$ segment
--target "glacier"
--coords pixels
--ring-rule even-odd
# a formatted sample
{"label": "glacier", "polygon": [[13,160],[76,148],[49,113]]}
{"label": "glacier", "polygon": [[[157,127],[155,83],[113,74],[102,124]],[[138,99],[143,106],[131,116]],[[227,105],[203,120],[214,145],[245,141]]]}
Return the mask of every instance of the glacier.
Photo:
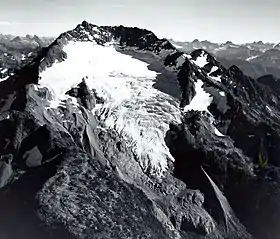
{"label": "glacier", "polygon": [[165,134],[169,128],[170,121],[180,122],[181,112],[178,106],[180,102],[169,95],[158,90],[153,87],[158,73],[147,68],[148,64],[121,53],[116,50],[113,43],[110,44],[100,45],[95,42],[87,42],[71,41],[63,47],[63,51],[67,54],[67,59],[61,62],[56,62],[50,67],[41,72],[39,78],[40,87],[47,87],[50,91],[53,98],[50,104],[50,108],[63,107],[63,101],[70,99],[76,104],[75,98],[71,97],[65,93],[72,88],[76,86],[84,79],[89,88],[94,91],[103,102],[97,105],[91,112],[105,123],[106,128],[115,129],[122,137],[126,139],[144,172],[160,176],[167,170],[168,160],[174,161],[164,141]]}

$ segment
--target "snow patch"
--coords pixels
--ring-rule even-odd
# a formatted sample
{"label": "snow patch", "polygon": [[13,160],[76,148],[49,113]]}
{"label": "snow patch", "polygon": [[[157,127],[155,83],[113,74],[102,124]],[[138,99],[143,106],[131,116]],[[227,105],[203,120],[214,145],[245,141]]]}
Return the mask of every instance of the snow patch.
{"label": "snow patch", "polygon": [[246,61],[250,61],[260,56],[258,55],[254,56],[253,56],[246,59]]}
{"label": "snow patch", "polygon": [[83,28],[82,33],[83,33],[87,36],[90,41],[93,41],[94,39],[92,35],[87,31],[84,29]]}
{"label": "snow patch", "polygon": [[180,49],[184,47],[182,46],[180,46],[176,44],[172,43],[172,44],[175,48]]}
{"label": "snow patch", "polygon": [[0,78],[0,82],[7,80],[10,76],[7,76],[3,78]]}
{"label": "snow patch", "polygon": [[92,31],[99,33],[100,33],[100,29],[99,31],[98,27],[94,26],[93,28],[92,26]]}
{"label": "snow patch", "polygon": [[2,68],[0,72],[3,74],[4,74],[9,70],[6,68]]}
{"label": "snow patch", "polygon": [[214,72],[218,70],[219,68],[217,66],[213,66],[210,72],[209,71],[209,75]]}
{"label": "snow patch", "polygon": [[48,87],[50,90],[54,99],[53,107],[57,106],[62,100],[66,100],[70,98],[65,93],[80,82],[84,78],[89,88],[95,90],[98,97],[100,97],[106,102],[103,104],[98,104],[93,111],[105,124],[110,129],[115,129],[120,135],[124,137],[135,154],[140,165],[144,171],[160,176],[167,168],[167,160],[174,160],[170,153],[168,148],[165,143],[164,138],[166,133],[169,128],[169,124],[172,120],[179,122],[181,117],[181,113],[178,107],[178,102],[170,96],[152,87],[158,74],[147,69],[148,64],[121,53],[117,52],[112,44],[108,44],[101,46],[94,42],[70,42],[63,49],[67,54],[67,59],[62,62],[53,64],[51,67],[40,73],[41,80],[39,81],[40,85]]}
{"label": "snow patch", "polygon": [[210,117],[209,118],[212,129],[213,128],[215,135],[220,136],[218,137],[223,137],[226,135],[224,135],[216,128],[214,124],[215,118],[209,111]]}
{"label": "snow patch", "polygon": [[221,91],[218,93],[222,96],[225,96],[225,92]]}
{"label": "snow patch", "polygon": [[208,74],[208,78],[209,77],[213,80],[219,82],[221,82],[221,76],[210,76],[211,73],[213,73],[219,69],[217,66],[213,66],[211,70]]}
{"label": "snow patch", "polygon": [[207,58],[207,54],[204,53],[202,56],[198,56],[196,60],[193,60],[193,64],[194,63],[198,66],[202,68],[203,67],[207,64],[208,64]]}
{"label": "snow patch", "polygon": [[196,83],[195,81],[195,91],[196,93],[189,105],[185,106],[184,110],[185,112],[191,110],[203,111],[207,111],[208,113],[208,107],[211,103],[213,99],[213,98],[209,93],[205,92],[202,86],[203,86],[203,84],[202,80],[198,79]]}
{"label": "snow patch", "polygon": [[221,76],[210,76],[210,78],[214,80],[214,81],[221,82]]}
{"label": "snow patch", "polygon": [[100,35],[96,34],[95,34],[92,36],[96,39],[100,39],[101,38]]}
{"label": "snow patch", "polygon": [[224,137],[224,135],[214,126],[213,125],[214,129],[214,132],[217,136],[222,137]]}

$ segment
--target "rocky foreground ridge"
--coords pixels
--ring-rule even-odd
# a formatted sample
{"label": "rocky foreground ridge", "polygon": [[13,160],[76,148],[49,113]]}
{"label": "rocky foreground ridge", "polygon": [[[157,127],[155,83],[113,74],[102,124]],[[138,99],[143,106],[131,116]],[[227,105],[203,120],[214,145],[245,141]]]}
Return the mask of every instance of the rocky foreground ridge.
{"label": "rocky foreground ridge", "polygon": [[152,32],[138,28],[97,26],[84,21],[73,30],[63,33],[49,46],[42,49],[34,60],[23,67],[7,80],[0,82],[0,210],[1,214],[0,239],[37,238],[187,238],[240,239],[250,238],[263,239],[279,237],[280,202],[279,171],[280,133],[279,120],[280,112],[278,91],[267,81],[258,81],[246,76],[236,65],[226,69],[212,56],[203,50],[196,50],[189,55],[178,50],[166,39],[158,39]]}

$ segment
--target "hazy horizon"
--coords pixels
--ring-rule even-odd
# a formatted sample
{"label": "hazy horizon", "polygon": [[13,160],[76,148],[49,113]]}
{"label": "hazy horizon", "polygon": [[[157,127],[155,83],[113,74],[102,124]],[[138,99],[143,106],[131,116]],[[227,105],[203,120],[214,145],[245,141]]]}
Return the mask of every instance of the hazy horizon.
{"label": "hazy horizon", "polygon": [[193,41],[194,39],[205,40],[219,43],[229,41],[239,44],[249,42],[259,41],[275,43],[280,41],[280,34],[277,30],[277,26],[280,21],[277,10],[280,6],[280,2],[273,0],[226,0],[174,0],[170,1],[160,0],[135,0],[133,1],[125,0],[35,0],[12,0],[1,3],[0,16],[0,33],[24,36],[28,34],[34,35],[55,37],[64,32],[72,29],[84,20],[99,25],[120,25],[141,27],[152,31],[160,37],[171,38],[177,41]]}

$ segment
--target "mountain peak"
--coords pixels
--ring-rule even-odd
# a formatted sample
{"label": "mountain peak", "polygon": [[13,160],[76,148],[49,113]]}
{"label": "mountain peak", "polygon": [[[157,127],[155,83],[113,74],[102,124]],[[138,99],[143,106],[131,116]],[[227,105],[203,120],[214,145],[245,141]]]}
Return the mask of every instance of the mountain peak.
{"label": "mountain peak", "polygon": [[229,71],[237,73],[242,73],[243,74],[242,70],[236,65],[231,65],[233,66],[229,67]]}
{"label": "mountain peak", "polygon": [[153,32],[148,30],[135,27],[126,27],[122,25],[118,26],[98,26],[90,23],[86,21],[81,22],[83,23],[77,25],[75,29],[71,30],[60,35],[57,39],[55,44],[59,42],[71,41],[72,40],[97,42],[99,44],[103,44],[111,42],[118,42],[121,46],[125,46],[136,47],[139,49],[148,49],[157,52],[161,51],[162,49],[171,50],[177,49],[166,39],[159,39]]}
{"label": "mountain peak", "polygon": [[233,45],[233,42],[231,41],[226,41],[226,43],[224,44],[229,45]]}
{"label": "mountain peak", "polygon": [[195,39],[191,42],[194,43],[198,43],[201,42],[197,39]]}
{"label": "mountain peak", "polygon": [[82,26],[86,27],[91,24],[85,20],[83,20],[81,24]]}
{"label": "mountain peak", "polygon": [[78,24],[77,27],[81,26],[86,29],[91,29],[95,27],[99,27],[98,26],[89,22],[84,20],[84,21],[81,22],[83,23]]}
{"label": "mountain peak", "polygon": [[273,48],[279,48],[280,47],[280,43],[277,43],[273,45]]}

